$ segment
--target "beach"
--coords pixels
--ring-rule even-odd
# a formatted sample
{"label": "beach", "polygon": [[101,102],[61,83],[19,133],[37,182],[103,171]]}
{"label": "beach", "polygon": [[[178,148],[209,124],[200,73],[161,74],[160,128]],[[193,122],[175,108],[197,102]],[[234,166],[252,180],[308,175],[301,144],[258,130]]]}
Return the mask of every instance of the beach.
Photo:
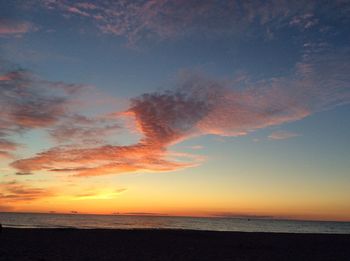
{"label": "beach", "polygon": [[33,229],[3,228],[0,237],[0,260],[42,260],[170,260],[338,260],[350,260],[350,234],[313,234],[229,232],[183,230],[173,230],[161,229],[157,230],[145,229],[126,230],[100,229]]}

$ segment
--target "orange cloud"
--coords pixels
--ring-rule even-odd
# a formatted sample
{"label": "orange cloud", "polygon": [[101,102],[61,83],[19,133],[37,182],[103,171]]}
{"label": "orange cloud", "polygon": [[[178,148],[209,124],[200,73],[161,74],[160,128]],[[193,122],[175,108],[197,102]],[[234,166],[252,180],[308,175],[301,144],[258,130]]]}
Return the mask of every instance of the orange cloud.
{"label": "orange cloud", "polygon": [[118,188],[120,189],[116,189],[110,190],[112,189],[108,189],[101,191],[89,191],[81,194],[77,194],[73,196],[73,200],[78,200],[97,199],[111,199],[116,197],[127,190],[126,188]]}
{"label": "orange cloud", "polygon": [[20,202],[24,202],[31,201],[44,198],[47,197],[53,196],[52,192],[46,189],[38,188],[26,185],[22,183],[15,181],[9,181],[11,182],[6,182],[0,183],[0,202],[5,200],[5,203]]}
{"label": "orange cloud", "polygon": [[22,172],[27,172],[44,169],[56,172],[64,172],[73,173],[77,176],[91,176],[122,173],[140,171],[153,171],[153,172],[174,170],[191,166],[195,163],[174,162],[163,158],[166,156],[165,148],[144,144],[138,144],[130,146],[110,146],[110,145],[93,148],[72,149],[68,147],[58,147],[39,154],[35,157],[16,161],[11,165]]}

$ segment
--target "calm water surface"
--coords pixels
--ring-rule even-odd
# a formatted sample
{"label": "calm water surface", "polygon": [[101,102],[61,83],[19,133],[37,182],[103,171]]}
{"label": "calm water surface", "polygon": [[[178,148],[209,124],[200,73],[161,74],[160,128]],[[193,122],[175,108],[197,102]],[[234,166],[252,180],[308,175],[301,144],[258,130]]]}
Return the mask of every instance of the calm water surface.
{"label": "calm water surface", "polygon": [[278,232],[301,233],[329,233],[350,234],[350,222],[333,222],[278,220],[262,219],[226,218],[205,218],[183,217],[173,217],[167,216],[163,217],[153,216],[141,216],[105,215],[59,214],[43,214],[21,213],[0,213],[0,222],[5,227],[34,228],[70,228],[93,229],[97,228],[114,229],[134,229],[138,228],[147,229],[186,229],[203,230],[226,231],[263,232]]}

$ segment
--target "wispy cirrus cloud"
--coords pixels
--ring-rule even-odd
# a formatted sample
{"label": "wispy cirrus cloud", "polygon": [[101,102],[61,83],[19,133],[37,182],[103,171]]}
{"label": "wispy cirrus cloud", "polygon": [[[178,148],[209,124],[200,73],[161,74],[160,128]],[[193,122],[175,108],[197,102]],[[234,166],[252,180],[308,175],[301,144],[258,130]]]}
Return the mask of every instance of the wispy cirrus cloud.
{"label": "wispy cirrus cloud", "polygon": [[300,136],[300,134],[294,132],[286,131],[275,131],[271,133],[268,137],[269,139],[276,140],[283,140],[295,137]]}
{"label": "wispy cirrus cloud", "polygon": [[76,176],[90,176],[136,172],[156,172],[169,171],[196,166],[204,159],[190,154],[174,152],[168,149],[173,145],[192,137],[211,134],[222,136],[235,136],[246,135],[253,131],[264,128],[302,119],[316,112],[350,102],[349,81],[349,64],[346,60],[350,53],[345,50],[331,55],[332,59],[327,55],[308,57],[297,64],[293,74],[287,77],[274,78],[265,80],[255,81],[245,79],[246,88],[235,88],[223,81],[211,79],[201,75],[190,74],[183,76],[178,87],[170,91],[149,93],[142,95],[131,100],[129,109],[120,114],[134,119],[137,131],[142,135],[138,143],[124,146],[107,145],[85,148],[70,146],[59,146],[40,153],[31,158],[18,160],[12,163],[12,166],[22,172],[29,172],[42,170],[71,173]]}
{"label": "wispy cirrus cloud", "polygon": [[346,15],[343,4],[334,2],[304,1],[279,1],[275,0],[263,1],[245,1],[241,0],[227,1],[205,0],[201,1],[189,0],[177,0],[125,1],[127,0],[113,1],[106,0],[98,1],[86,1],[80,2],[65,0],[52,1],[48,0],[42,0],[40,5],[52,11],[57,10],[66,17],[77,16],[88,20],[104,33],[120,36],[125,36],[132,45],[140,40],[149,38],[164,39],[187,35],[197,32],[211,32],[216,35],[243,32],[247,33],[256,25],[262,26],[267,30],[262,30],[269,37],[276,30],[287,27],[296,27],[303,31],[311,29],[318,24],[320,19],[318,13],[322,14],[322,10],[332,9],[339,9],[339,14]]}
{"label": "wispy cirrus cloud", "polygon": [[37,27],[33,25],[33,24],[29,22],[19,21],[11,19],[0,19],[0,36],[9,36],[14,35],[19,36],[29,32],[36,31]]}
{"label": "wispy cirrus cloud", "polygon": [[318,19],[314,17],[314,14],[310,13],[305,13],[302,15],[298,15],[293,17],[289,23],[290,26],[292,26],[298,27],[302,30],[306,30],[311,28],[316,25],[317,25],[318,21]]}
{"label": "wispy cirrus cloud", "polygon": [[186,147],[193,150],[200,150],[204,148],[204,146],[200,145],[195,145],[191,146]]}

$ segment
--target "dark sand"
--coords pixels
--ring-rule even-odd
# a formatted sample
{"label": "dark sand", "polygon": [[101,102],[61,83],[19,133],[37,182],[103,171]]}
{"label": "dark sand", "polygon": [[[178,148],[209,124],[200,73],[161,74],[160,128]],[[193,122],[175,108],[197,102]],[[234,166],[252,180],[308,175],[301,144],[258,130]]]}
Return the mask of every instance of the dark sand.
{"label": "dark sand", "polygon": [[345,260],[350,260],[350,235],[316,234],[247,233],[233,232],[221,232],[174,230],[89,230],[67,229],[16,229],[4,228],[0,236],[0,260],[85,260],[224,260],[334,260],[338,261]]}

